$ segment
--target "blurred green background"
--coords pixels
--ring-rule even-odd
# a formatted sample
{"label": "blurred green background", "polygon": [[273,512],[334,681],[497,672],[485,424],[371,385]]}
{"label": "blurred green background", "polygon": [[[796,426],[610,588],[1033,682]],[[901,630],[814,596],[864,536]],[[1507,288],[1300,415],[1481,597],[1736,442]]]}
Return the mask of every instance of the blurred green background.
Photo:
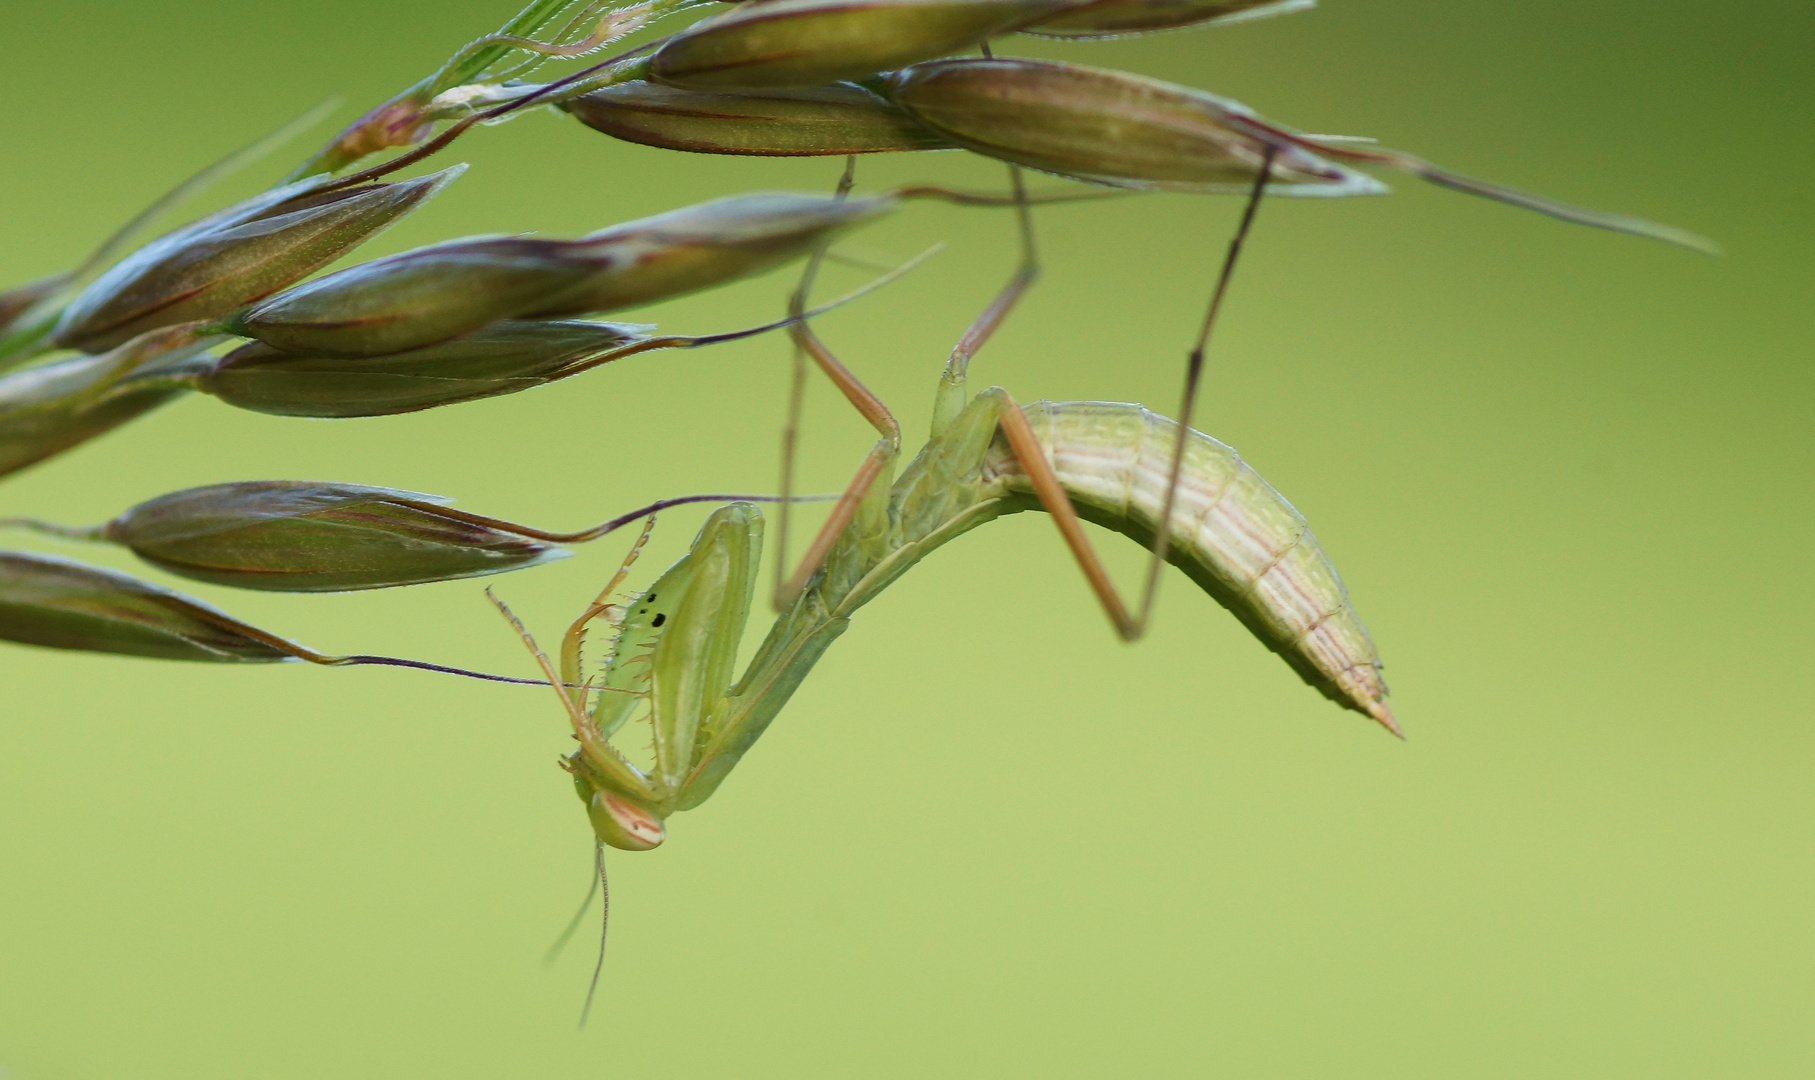
{"label": "blurred green background", "polygon": [[[228,669],[0,648],[0,1063],[18,1078],[1102,1075],[1806,1077],[1815,1071],[1815,726],[1810,725],[1815,463],[1812,416],[1810,15],[1802,4],[1328,2],[1317,11],[1233,28],[1085,46],[1018,40],[999,50],[1074,58],[1208,87],[1309,131],[1368,134],[1474,175],[1702,231],[1728,245],[1722,260],[1565,225],[1393,176],[1389,199],[1265,204],[1217,339],[1199,426],[1234,445],[1311,519],[1381,647],[1408,743],[1328,704],[1176,574],[1147,641],[1118,645],[1042,515],[1021,515],[954,543],[865,611],[735,777],[655,854],[613,856],[613,938],[592,1026],[573,1030],[592,960],[586,933],[551,970],[540,959],[587,886],[590,830],[553,758],[569,745],[555,702],[536,692],[388,670]],[[565,530],[673,493],[773,489],[788,348],[773,338],[637,359],[543,391],[401,418],[327,423],[258,417],[197,398],[3,482],[0,510],[87,524],[165,490],[240,478],[325,478],[446,493],[471,510]],[[0,283],[58,271],[179,177],[336,93],[344,122],[506,18],[508,3],[72,2],[7,9]],[[1238,202],[1160,195],[1038,211],[1048,274],[972,370],[1021,396],[1174,402],[1182,357]],[[477,231],[578,232],[741,189],[831,187],[838,161],[733,161],[642,150],[541,113],[469,137],[448,154],[473,172],[360,257]],[[1007,214],[918,205],[842,244],[850,256],[889,263],[945,240],[934,266],[823,321],[821,331],[918,436],[945,351],[1013,265]],[[342,597],[275,597],[176,583],[252,621],[330,652],[378,651],[524,674],[528,660],[472,581]],[[618,563],[616,539],[562,563],[490,582],[544,637],[555,635]],[[776,315],[787,273],[635,314],[684,333],[726,330]],[[807,486],[835,489],[871,439],[821,382],[812,386]],[[999,188],[1000,167],[948,153],[864,161],[864,187],[919,180]],[[702,512],[666,515],[638,582],[685,548]],[[302,144],[215,194],[248,194],[308,149]],[[6,538],[167,580],[108,551]],[[1107,536],[1114,570],[1133,583],[1141,553]],[[825,294],[866,274],[834,267]]]}

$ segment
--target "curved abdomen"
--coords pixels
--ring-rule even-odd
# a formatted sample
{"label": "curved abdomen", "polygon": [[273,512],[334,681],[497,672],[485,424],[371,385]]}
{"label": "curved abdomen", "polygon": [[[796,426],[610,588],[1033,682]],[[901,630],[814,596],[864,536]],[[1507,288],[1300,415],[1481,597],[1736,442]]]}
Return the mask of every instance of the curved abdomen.
{"label": "curved abdomen", "polygon": [[[1292,665],[1305,680],[1338,703],[1369,715],[1396,732],[1376,647],[1350,603],[1340,577],[1297,510],[1226,445],[1193,430],[1185,442],[1184,467],[1171,518],[1169,558]],[[1023,409],[1056,475],[1082,517],[1150,544],[1164,500],[1177,428],[1174,422],[1133,404],[1102,402],[1037,402]],[[1000,432],[984,466],[984,481],[1024,495],[1033,491]]]}

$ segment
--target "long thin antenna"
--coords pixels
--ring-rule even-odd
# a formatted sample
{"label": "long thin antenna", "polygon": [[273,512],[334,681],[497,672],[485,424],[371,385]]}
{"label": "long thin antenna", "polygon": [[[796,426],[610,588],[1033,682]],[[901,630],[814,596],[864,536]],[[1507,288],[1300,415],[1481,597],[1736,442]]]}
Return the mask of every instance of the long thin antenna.
{"label": "long thin antenna", "polygon": [[589,875],[589,888],[582,903],[567,925],[545,954],[543,962],[545,966],[552,964],[558,957],[577,930],[599,888],[597,876]]}
{"label": "long thin antenna", "polygon": [[580,1018],[579,1027],[583,1029],[586,1025],[602,973],[609,920],[610,905],[609,890],[603,853],[604,843],[595,841],[595,865],[602,904],[599,945],[595,968]]}

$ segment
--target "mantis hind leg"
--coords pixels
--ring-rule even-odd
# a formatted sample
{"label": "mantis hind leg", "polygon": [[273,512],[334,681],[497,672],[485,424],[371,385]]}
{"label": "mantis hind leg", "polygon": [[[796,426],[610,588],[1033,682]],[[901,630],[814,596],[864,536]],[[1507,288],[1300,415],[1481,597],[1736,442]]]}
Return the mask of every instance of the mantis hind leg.
{"label": "mantis hind leg", "polygon": [[[1042,508],[1050,515],[1096,597],[1120,636],[1129,642],[1138,639],[1145,631],[1145,615],[1135,618],[1109,578],[1107,571],[1084,531],[1082,522],[1047,458],[1045,451],[1021,407],[1007,391],[997,387],[985,393],[996,401],[997,422],[1012,452],[1028,477]],[[1163,528],[1158,531],[1163,535],[1169,531]]]}
{"label": "mantis hind leg", "polygon": [[[1188,362],[1168,480],[1137,612],[1131,612],[1114,586],[1082,527],[1082,522],[1047,459],[1044,450],[1021,408],[1007,391],[997,388],[999,425],[1014,454],[1028,476],[1042,507],[1048,512],[1118,634],[1127,642],[1139,639],[1149,626],[1160,578],[1169,548],[1171,520],[1184,464],[1184,452],[1202,372],[1205,349],[1243,243],[1251,227],[1271,169],[1274,151],[1270,145],[1264,156],[1242,218],[1229,247]],[[953,367],[948,364],[947,383],[953,382]],[[963,375],[960,368],[955,381],[961,388]]]}
{"label": "mantis hind leg", "polygon": [[[1183,469],[1184,453],[1197,397],[1208,341],[1242,247],[1255,218],[1277,150],[1273,143],[1268,143],[1237,230],[1231,240],[1195,343],[1188,356],[1185,385],[1177,417],[1177,431],[1167,485],[1158,520],[1162,523],[1170,522]],[[1126,640],[1134,640],[1141,636],[1149,624],[1170,540],[1170,528],[1163,525],[1156,531],[1137,616],[1131,621],[1118,621],[1118,629]],[[1093,589],[1099,585],[1093,578]]]}

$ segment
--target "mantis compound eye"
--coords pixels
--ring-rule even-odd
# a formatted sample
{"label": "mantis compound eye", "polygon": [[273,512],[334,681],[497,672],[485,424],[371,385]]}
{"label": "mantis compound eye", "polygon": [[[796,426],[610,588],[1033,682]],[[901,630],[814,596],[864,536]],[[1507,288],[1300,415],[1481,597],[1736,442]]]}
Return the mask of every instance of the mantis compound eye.
{"label": "mantis compound eye", "polygon": [[588,813],[596,835],[603,844],[622,850],[637,851],[650,850],[660,845],[665,839],[665,823],[649,810],[609,792],[595,790],[587,802]]}

